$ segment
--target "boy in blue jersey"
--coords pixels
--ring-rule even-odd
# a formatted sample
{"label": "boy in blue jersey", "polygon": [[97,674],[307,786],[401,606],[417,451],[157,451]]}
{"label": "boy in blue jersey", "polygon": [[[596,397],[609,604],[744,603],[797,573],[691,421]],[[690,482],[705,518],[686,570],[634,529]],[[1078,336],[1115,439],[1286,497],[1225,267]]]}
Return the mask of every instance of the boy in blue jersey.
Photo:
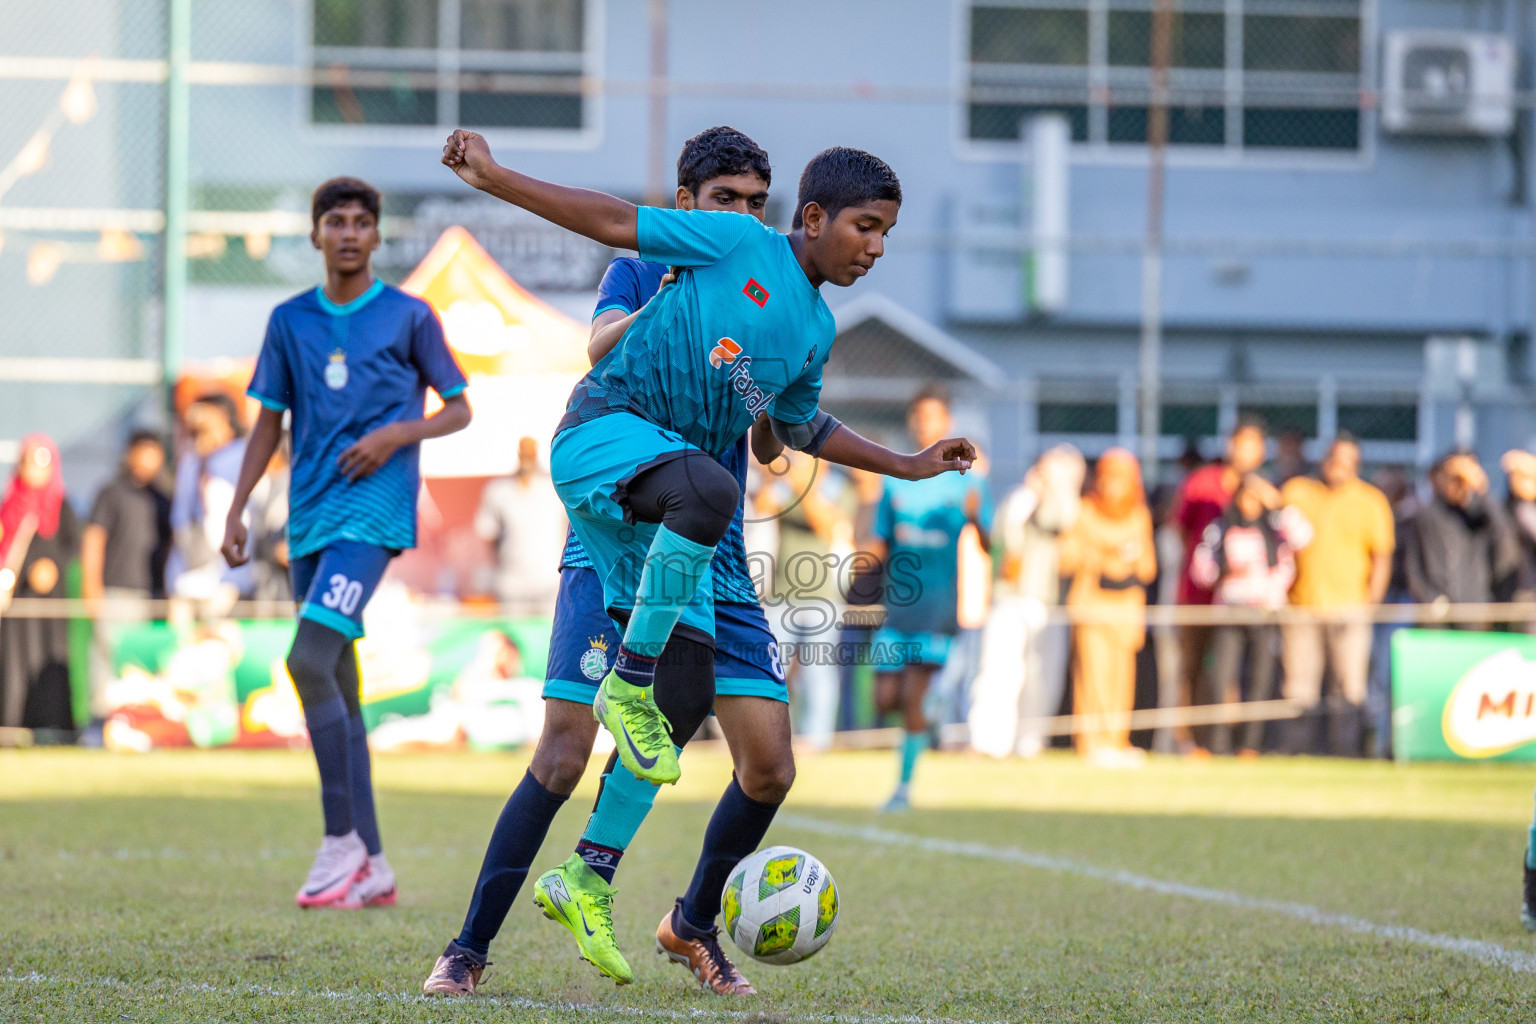
{"label": "boy in blue jersey", "polygon": [[[611,247],[638,250],[643,260],[683,268],[679,280],[647,305],[625,333],[623,344],[578,384],[551,448],[551,472],[577,535],[603,578],[605,604],[625,627],[615,664],[599,688],[593,714],[613,735],[624,768],[650,782],[676,782],[679,771],[670,723],[657,708],[652,689],[663,688],[706,708],[713,699],[714,612],[708,565],[740,502],[740,487],[715,458],[744,435],[763,412],[773,431],[786,445],[838,463],[913,479],[969,468],[974,451],[964,439],[947,439],[916,455],[900,455],[858,436],[817,407],[822,367],[829,354],[836,327],[818,289],[826,282],[848,286],[871,269],[899,212],[900,183],[885,162],[858,150],[834,148],[814,157],[802,175],[793,230],[786,236],[740,214],[641,208],[605,194],[543,182],[496,164],[482,136],[459,129],[446,142],[442,160],[471,185]],[[660,656],[675,643],[677,650],[658,677]]]}
{"label": "boy in blue jersey", "polygon": [[[356,179],[338,178],[319,186],[312,199],[312,243],[323,254],[327,281],[274,309],[248,393],[263,406],[246,448],[221,548],[232,567],[250,558],[243,509],[280,441],[285,413],[291,415],[292,451],[288,537],[293,591],[300,603],[298,628],[286,663],[301,701],[320,778],[325,837],[296,901],[302,907],[386,906],[395,903],[395,876],[383,854],[375,812],[354,642],[363,635],[362,613],[393,556],[416,542],[419,443],[463,429],[471,419],[463,375],[448,348],[435,313],[425,302],[387,286],[373,275],[370,258],[379,245],[379,191]],[[426,388],[435,390],[445,405],[431,417],[423,417]]]}
{"label": "boy in blue jersey", "polygon": [[[886,552],[885,622],[874,638],[872,649],[876,663],[876,705],[881,713],[901,712],[905,733],[900,750],[900,780],[885,810],[906,810],[916,759],[929,743],[929,726],[922,707],[933,673],[943,666],[958,628],[958,543],[967,523],[977,528],[983,548],[990,547],[991,505],[984,477],[974,473],[963,477],[952,475],[921,481],[888,480],[876,512],[875,532]],[[908,431],[920,446],[947,435],[953,427],[947,394],[937,386],[921,390],[908,405]]]}
{"label": "boy in blue jersey", "polygon": [[[557,810],[578,783],[590,755],[597,728],[590,709],[619,640],[603,600],[602,583],[578,540],[571,536],[560,561],[560,587],[545,685],[546,723],[525,780],[513,794],[496,823],[460,936],[446,948],[422,988],[427,994],[472,995],[496,935]],[[714,710],[736,756],[737,784],[745,798],[774,807],[783,800],[794,777],[786,688],[771,634],[748,570],[739,509],[711,564],[717,621],[714,659],[717,682]],[[611,914],[614,872],[653,803],[658,787],[615,770],[617,756],[611,755],[603,774],[595,807],[571,858],[536,881],[535,902],[549,917],[571,929],[583,957],[621,985],[634,977],[614,939]],[[767,156],[750,138],[730,128],[714,127],[686,141],[679,158],[676,203],[682,209],[728,210],[763,218],[772,171]],[[601,281],[588,355],[597,364],[614,348],[635,316],[665,283],[667,267],[622,256],[613,261]],[[701,974],[716,991],[741,994],[752,990],[716,943],[697,939],[679,951],[684,961],[700,960]],[[679,743],[696,731],[702,717],[685,707],[672,707],[660,698]],[[741,487],[745,483],[748,441],[743,437],[719,458]],[[752,451],[766,464],[783,450],[769,431],[755,429]],[[696,915],[711,924],[716,911],[703,907]]]}

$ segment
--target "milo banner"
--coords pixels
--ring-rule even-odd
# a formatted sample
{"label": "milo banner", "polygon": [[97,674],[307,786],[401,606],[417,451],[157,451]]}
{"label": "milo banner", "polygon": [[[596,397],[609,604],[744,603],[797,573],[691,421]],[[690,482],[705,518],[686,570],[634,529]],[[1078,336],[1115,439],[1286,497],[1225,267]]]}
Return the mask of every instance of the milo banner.
{"label": "milo banner", "polygon": [[[106,639],[115,671],[103,695],[108,715],[102,738],[110,749],[140,751],[165,747],[292,746],[307,743],[302,711],[284,662],[295,628],[291,620],[233,621],[178,627],[162,622],[117,626]],[[541,687],[550,631],[548,617],[451,619],[425,624],[401,615],[357,644],[363,686],[362,707],[375,749],[502,749],[536,739],[543,725]]]}
{"label": "milo banner", "polygon": [[1536,760],[1536,637],[1517,634],[1419,630],[1398,630],[1392,640],[1394,757],[1400,760]]}

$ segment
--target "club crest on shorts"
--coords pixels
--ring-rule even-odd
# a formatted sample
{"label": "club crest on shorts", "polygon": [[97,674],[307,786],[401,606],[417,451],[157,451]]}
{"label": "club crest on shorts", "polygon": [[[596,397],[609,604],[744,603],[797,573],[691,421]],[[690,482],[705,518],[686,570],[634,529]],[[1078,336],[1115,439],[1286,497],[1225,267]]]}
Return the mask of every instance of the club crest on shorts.
{"label": "club crest on shorts", "polygon": [[332,353],[323,374],[326,385],[332,390],[342,390],[346,385],[349,378],[349,373],[344,352],[337,350]]}
{"label": "club crest on shorts", "polygon": [[583,653],[579,661],[579,666],[583,674],[591,680],[596,681],[600,680],[608,673],[608,643],[602,636],[589,637],[589,649]]}

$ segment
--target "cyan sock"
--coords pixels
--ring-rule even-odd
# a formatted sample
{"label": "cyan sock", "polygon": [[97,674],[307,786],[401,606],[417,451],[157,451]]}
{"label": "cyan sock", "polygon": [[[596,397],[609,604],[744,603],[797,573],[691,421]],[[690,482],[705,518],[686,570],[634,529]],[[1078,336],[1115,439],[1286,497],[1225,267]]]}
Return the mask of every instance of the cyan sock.
{"label": "cyan sock", "polygon": [[1528,831],[1528,840],[1526,854],[1526,866],[1536,870],[1536,823],[1533,824]]}
{"label": "cyan sock", "polygon": [[901,769],[900,780],[903,785],[910,784],[919,755],[929,746],[929,735],[926,731],[922,732],[913,732],[909,731],[905,733],[901,751]]}
{"label": "cyan sock", "polygon": [[618,759],[610,758],[609,766],[602,777],[598,798],[576,850],[593,869],[611,883],[619,860],[653,806],[659,787],[652,783],[641,780],[626,770],[613,770]]}
{"label": "cyan sock", "polygon": [[306,723],[320,778],[322,807],[326,835],[341,836],[354,830],[349,759],[348,713],[346,705],[339,694],[326,700],[313,702],[304,707]]}
{"label": "cyan sock", "polygon": [[371,782],[371,761],[365,722],[360,715],[349,717],[348,724],[350,789],[352,815],[355,827],[366,846],[370,856],[380,855],[382,849]]}
{"label": "cyan sock", "polygon": [[[647,554],[638,585],[635,604],[623,636],[621,656],[626,649],[634,657],[650,660],[652,667],[661,654],[683,611],[691,601],[708,571],[716,547],[698,543],[681,536],[663,525],[658,527]],[[624,673],[616,663],[616,671],[625,678]]]}
{"label": "cyan sock", "polygon": [[546,835],[551,822],[568,797],[548,791],[529,771],[524,777],[506,803],[493,830],[457,944],[483,958],[502,924]]}

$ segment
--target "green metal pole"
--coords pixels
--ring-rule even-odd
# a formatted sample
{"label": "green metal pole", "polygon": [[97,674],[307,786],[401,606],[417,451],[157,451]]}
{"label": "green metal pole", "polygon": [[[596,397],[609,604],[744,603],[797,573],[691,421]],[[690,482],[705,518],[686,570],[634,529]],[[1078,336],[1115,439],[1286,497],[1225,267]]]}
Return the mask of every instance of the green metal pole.
{"label": "green metal pole", "polygon": [[168,25],[164,196],[162,368],[166,405],[173,415],[174,386],[180,374],[184,353],[187,258],[186,252],[189,166],[189,119],[190,97],[188,78],[190,56],[192,0],[167,0]]}

